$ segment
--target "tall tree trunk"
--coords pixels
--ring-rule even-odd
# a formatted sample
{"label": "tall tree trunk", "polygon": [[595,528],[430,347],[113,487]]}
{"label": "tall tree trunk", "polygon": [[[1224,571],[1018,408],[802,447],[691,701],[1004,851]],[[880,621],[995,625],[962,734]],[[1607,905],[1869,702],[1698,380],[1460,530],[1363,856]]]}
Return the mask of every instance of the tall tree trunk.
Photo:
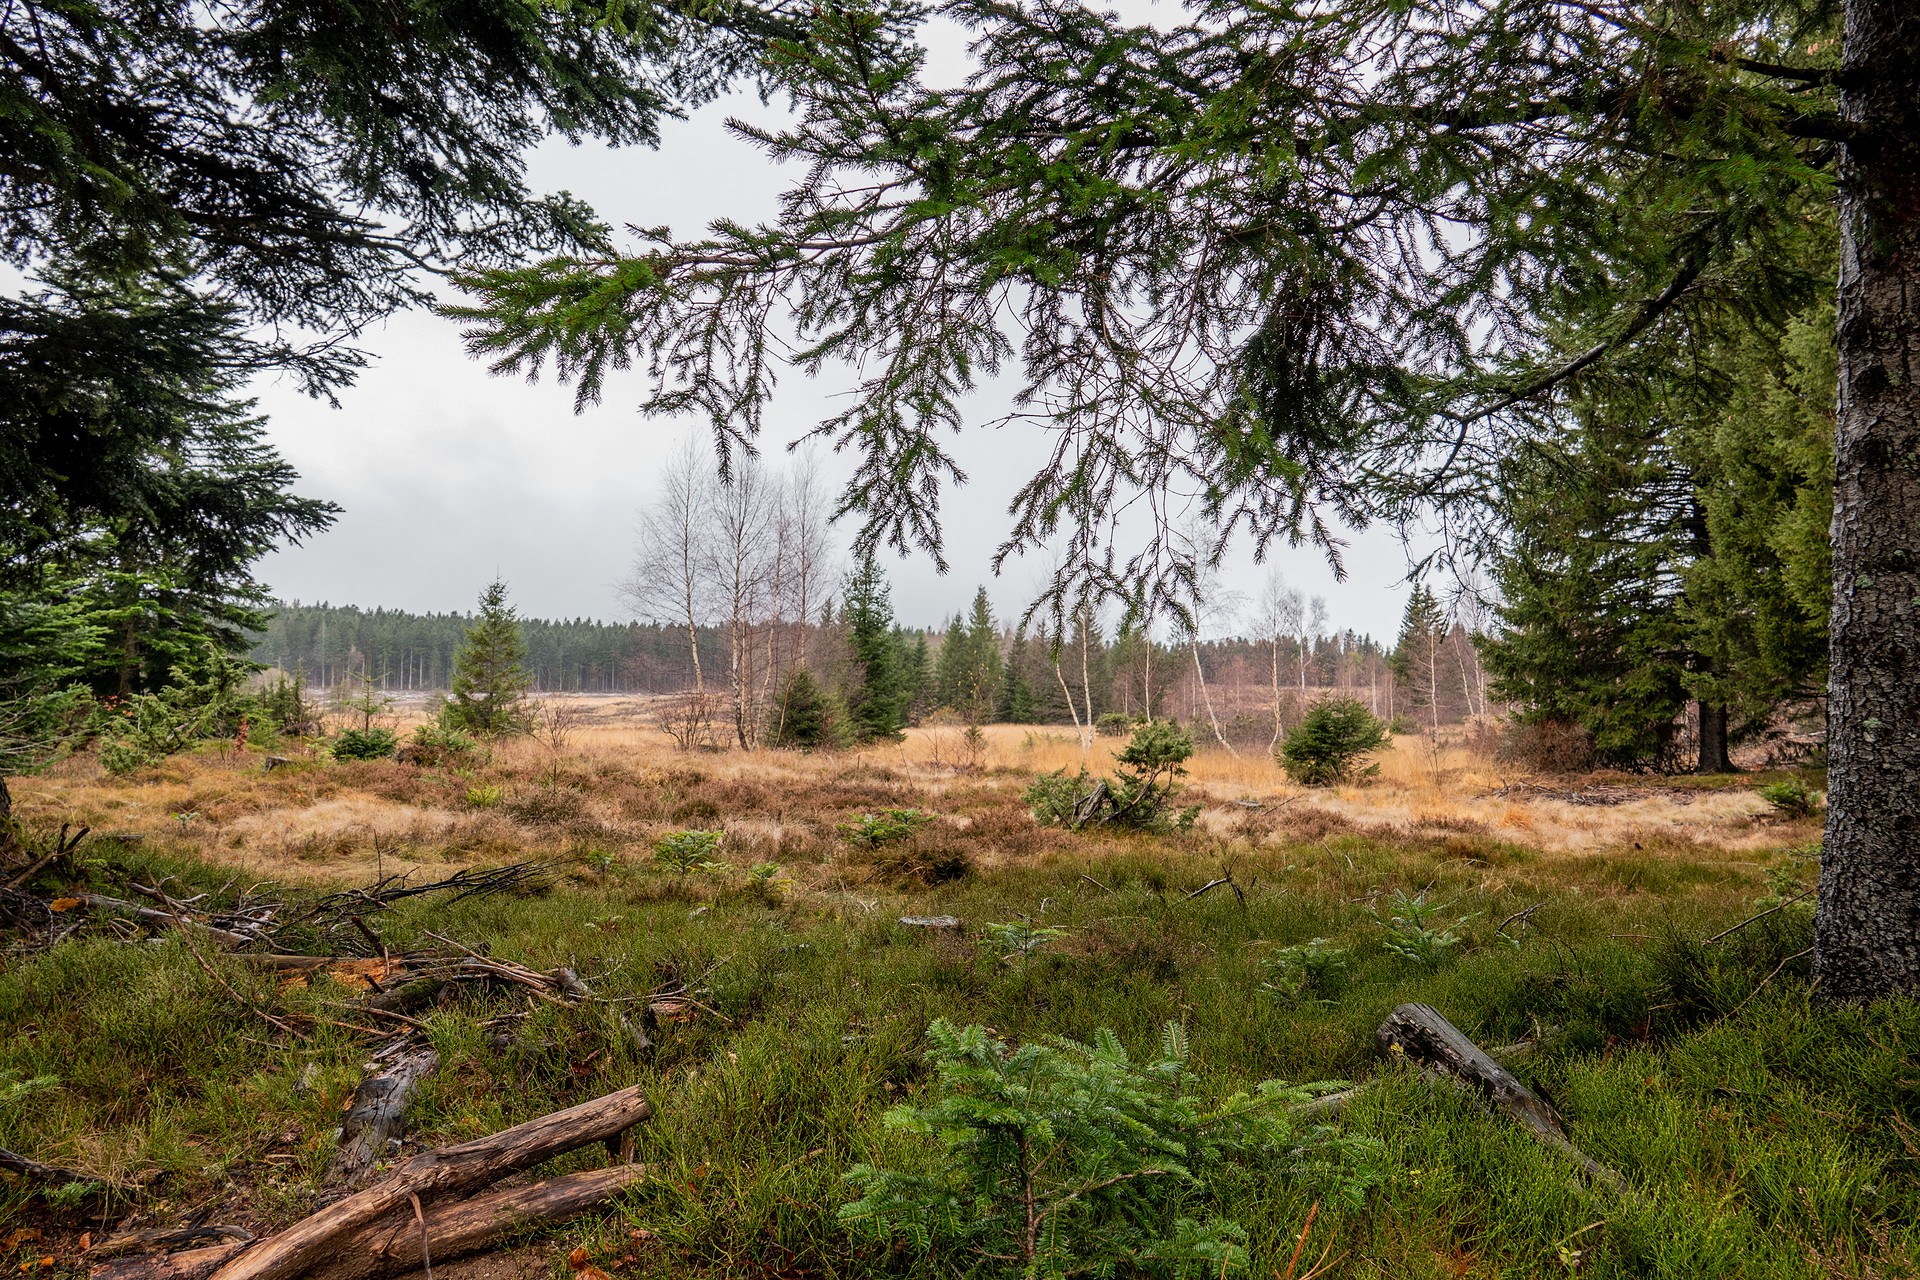
{"label": "tall tree trunk", "polygon": [[1847,0],[1841,113],[1861,134],[1844,148],[1840,176],[1841,265],[1838,293],[1839,408],[1835,436],[1836,489],[1832,531],[1834,584],[1830,647],[1829,810],[1819,890],[1814,971],[1825,999],[1862,1000],[1920,988],[1920,7],[1911,0]]}
{"label": "tall tree trunk", "polygon": [[1204,674],[1196,633],[1191,639],[1190,645],[1198,687],[1213,734],[1220,745],[1236,758],[1238,754],[1229,741],[1225,738],[1217,720]]}
{"label": "tall tree trunk", "polygon": [[1702,701],[1696,703],[1699,727],[1698,738],[1697,772],[1703,774],[1729,773],[1734,771],[1728,752],[1728,712],[1725,706]]}

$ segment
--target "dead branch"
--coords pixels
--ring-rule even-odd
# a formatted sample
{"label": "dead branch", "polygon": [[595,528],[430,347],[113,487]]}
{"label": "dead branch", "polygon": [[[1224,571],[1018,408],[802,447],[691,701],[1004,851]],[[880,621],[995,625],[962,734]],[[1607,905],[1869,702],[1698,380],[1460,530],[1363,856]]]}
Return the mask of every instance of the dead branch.
{"label": "dead branch", "polygon": [[78,1171],[36,1161],[5,1149],[0,1149],[0,1170],[10,1171],[24,1178],[53,1185],[66,1185],[80,1183],[96,1183],[106,1181]]}
{"label": "dead branch", "polygon": [[185,929],[190,921],[203,929],[217,941],[230,946],[238,946],[254,941],[250,936],[197,921],[186,915],[179,915],[101,894],[86,893],[77,895],[86,905],[97,910],[129,914],[150,925],[173,927]]}
{"label": "dead branch", "polygon": [[651,1108],[639,1085],[566,1109],[484,1138],[415,1155],[374,1186],[331,1204],[225,1263],[212,1273],[216,1280],[286,1280],[310,1274],[321,1262],[338,1260],[347,1239],[393,1214],[417,1195],[425,1198],[458,1196],[567,1151],[616,1135],[651,1116]]}
{"label": "dead branch", "polygon": [[20,888],[46,867],[75,850],[90,831],[90,827],[83,827],[68,841],[69,824],[63,822],[53,848],[46,854],[31,864],[0,887],[10,890]]}
{"label": "dead branch", "polygon": [[1554,1109],[1428,1005],[1411,1003],[1397,1007],[1376,1032],[1376,1046],[1389,1059],[1403,1060],[1450,1079],[1520,1124],[1537,1141],[1571,1159],[1591,1182],[1618,1194],[1627,1194],[1627,1186],[1618,1173],[1592,1159],[1572,1143]]}
{"label": "dead branch", "polygon": [[[481,1251],[507,1235],[531,1225],[550,1223],[581,1213],[648,1176],[646,1165],[620,1165],[557,1177],[528,1186],[494,1190],[464,1200],[425,1209],[426,1246],[433,1259],[449,1261]],[[337,1252],[305,1272],[306,1280],[368,1280],[417,1270],[421,1257],[421,1236],[408,1201],[403,1210],[341,1238]],[[122,1259],[92,1268],[89,1280],[204,1280],[227,1262],[245,1261],[247,1245],[227,1244],[174,1253]]]}

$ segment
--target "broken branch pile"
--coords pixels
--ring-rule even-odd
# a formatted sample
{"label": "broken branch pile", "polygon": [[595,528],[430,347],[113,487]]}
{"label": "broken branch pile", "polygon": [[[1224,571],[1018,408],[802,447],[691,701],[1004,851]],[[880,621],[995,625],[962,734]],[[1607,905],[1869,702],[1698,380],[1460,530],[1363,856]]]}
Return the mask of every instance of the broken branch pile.
{"label": "broken branch pile", "polygon": [[637,1085],[471,1142],[427,1151],[408,1159],[375,1184],[329,1204],[277,1234],[263,1239],[162,1254],[114,1259],[92,1268],[92,1280],[360,1280],[404,1272],[481,1250],[513,1230],[579,1213],[647,1176],[645,1166],[626,1164],[566,1175],[525,1186],[488,1188],[510,1175],[598,1141],[616,1145],[628,1128],[651,1117],[650,1105]]}

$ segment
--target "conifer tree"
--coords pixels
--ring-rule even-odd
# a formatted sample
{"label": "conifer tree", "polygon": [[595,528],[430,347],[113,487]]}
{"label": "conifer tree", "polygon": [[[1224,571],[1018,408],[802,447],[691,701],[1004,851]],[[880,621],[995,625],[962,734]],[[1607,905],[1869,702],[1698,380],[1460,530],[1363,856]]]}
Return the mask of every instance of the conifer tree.
{"label": "conifer tree", "polygon": [[993,718],[1001,683],[1001,661],[998,634],[986,588],[979,587],[966,619],[956,614],[942,647],[940,662],[940,701],[960,714],[968,723],[979,724]]}
{"label": "conifer tree", "polygon": [[912,691],[907,682],[899,637],[893,625],[890,589],[871,552],[862,558],[847,586],[841,613],[858,678],[847,699],[853,737],[859,741],[887,740],[900,737]]}
{"label": "conifer tree", "polygon": [[507,584],[497,579],[481,594],[479,615],[468,630],[455,656],[449,697],[441,716],[445,728],[479,735],[500,736],[527,732],[531,722],[524,696],[532,681],[525,665],[527,648],[518,616],[507,600]]}
{"label": "conifer tree", "polygon": [[1031,652],[1032,644],[1023,627],[1017,628],[1011,648],[1004,663],[994,703],[993,719],[1001,723],[1022,724],[1038,723],[1040,717],[1040,704],[1027,673],[1035,660]]}
{"label": "conifer tree", "polygon": [[1435,733],[1439,725],[1440,683],[1439,667],[1441,650],[1447,635],[1446,619],[1436,599],[1423,583],[1417,583],[1408,601],[1390,666],[1398,686],[1404,693],[1408,714]]}
{"label": "conifer tree", "polygon": [[904,724],[916,724],[937,703],[938,679],[924,631],[916,632],[910,643],[905,634],[896,627],[896,635],[901,655],[904,687],[908,693]]}

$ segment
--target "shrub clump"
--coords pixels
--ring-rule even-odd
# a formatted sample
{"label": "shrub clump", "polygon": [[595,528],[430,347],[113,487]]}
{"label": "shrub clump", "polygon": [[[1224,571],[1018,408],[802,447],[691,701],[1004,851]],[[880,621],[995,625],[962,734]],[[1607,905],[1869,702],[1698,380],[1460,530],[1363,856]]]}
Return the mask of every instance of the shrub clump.
{"label": "shrub clump", "polygon": [[1798,777],[1757,787],[1757,794],[1771,805],[1775,812],[1787,818],[1805,818],[1813,816],[1819,809],[1819,796]]}
{"label": "shrub clump", "polygon": [[654,842],[654,855],[656,863],[678,874],[685,875],[695,872],[707,873],[723,869],[724,865],[714,858],[724,834],[716,830],[684,830],[664,834]]}
{"label": "shrub clump", "polygon": [[1090,825],[1111,825],[1140,831],[1189,830],[1198,816],[1199,806],[1176,810],[1170,804],[1195,748],[1192,738],[1171,721],[1157,720],[1138,725],[1127,747],[1115,756],[1119,769],[1113,778],[1090,775],[1084,768],[1076,775],[1068,775],[1064,769],[1040,775],[1022,796],[1033,815],[1041,824],[1078,830]]}
{"label": "shrub clump", "polygon": [[863,849],[872,850],[907,840],[934,820],[934,815],[918,808],[890,808],[875,814],[860,814],[853,822],[838,824],[836,829],[848,842]]}
{"label": "shrub clump", "polygon": [[393,757],[398,749],[397,736],[392,730],[378,726],[358,729],[350,728],[342,729],[330,743],[330,752],[336,760],[373,760]]}
{"label": "shrub clump", "polygon": [[1331,1086],[1290,1086],[1274,1080],[1216,1102],[1207,1098],[1189,1068],[1187,1037],[1177,1022],[1166,1025],[1155,1059],[1135,1064],[1113,1031],[1101,1028],[1090,1045],[1058,1037],[1012,1046],[976,1025],[960,1028],[940,1020],[928,1028],[929,1058],[938,1076],[925,1105],[903,1104],[886,1113],[886,1125],[923,1141],[931,1159],[925,1173],[858,1164],[846,1175],[861,1195],[838,1212],[851,1231],[885,1241],[899,1239],[963,1263],[961,1269],[1050,1280],[1081,1274],[1211,1278],[1247,1267],[1246,1233],[1230,1220],[1186,1216],[1225,1182],[1245,1176],[1256,1166],[1288,1169],[1328,1200],[1358,1209],[1383,1160],[1379,1143],[1324,1128],[1296,1129],[1287,1111]]}
{"label": "shrub clump", "polygon": [[850,744],[852,733],[847,707],[839,695],[821,684],[805,667],[793,671],[769,712],[768,742],[776,748],[809,751],[841,749]]}
{"label": "shrub clump", "polygon": [[480,755],[479,745],[475,739],[462,732],[446,728],[436,723],[428,723],[417,726],[410,741],[401,754],[404,760],[428,767],[461,767],[474,762]]}
{"label": "shrub clump", "polygon": [[1300,723],[1287,736],[1280,747],[1281,762],[1291,777],[1305,786],[1330,786],[1349,778],[1364,757],[1388,742],[1387,726],[1354,698],[1329,698],[1313,703]]}

